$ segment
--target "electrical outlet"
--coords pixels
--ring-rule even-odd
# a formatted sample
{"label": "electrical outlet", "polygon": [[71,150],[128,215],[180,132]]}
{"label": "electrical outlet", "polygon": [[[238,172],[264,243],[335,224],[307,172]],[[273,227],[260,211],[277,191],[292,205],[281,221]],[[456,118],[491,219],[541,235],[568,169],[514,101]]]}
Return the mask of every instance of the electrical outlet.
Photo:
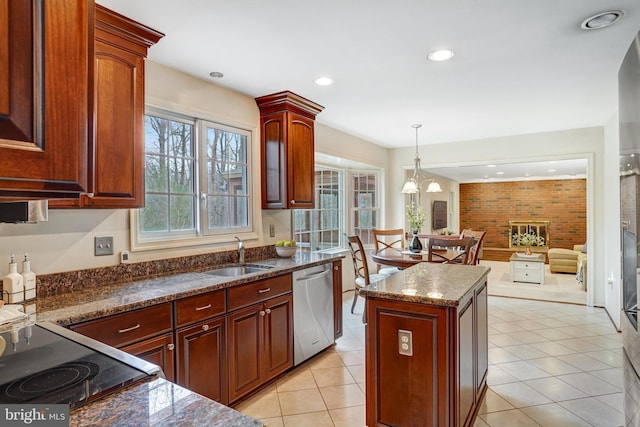
{"label": "electrical outlet", "polygon": [[269,233],[270,237],[275,237],[275,228],[274,224],[270,224],[269,227]]}
{"label": "electrical outlet", "polygon": [[120,254],[120,262],[123,263],[127,263],[129,260],[129,252],[127,251],[122,251]]}
{"label": "electrical outlet", "polygon": [[398,338],[399,354],[407,356],[413,356],[412,331],[398,330]]}
{"label": "electrical outlet", "polygon": [[97,256],[114,255],[113,242],[113,237],[95,237],[94,242],[94,255]]}

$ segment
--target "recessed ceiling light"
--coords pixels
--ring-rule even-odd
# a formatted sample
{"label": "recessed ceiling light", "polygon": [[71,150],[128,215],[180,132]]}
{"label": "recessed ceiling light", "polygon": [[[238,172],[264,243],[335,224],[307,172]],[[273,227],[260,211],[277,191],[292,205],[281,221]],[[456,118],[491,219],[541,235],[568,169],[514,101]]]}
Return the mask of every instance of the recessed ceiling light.
{"label": "recessed ceiling light", "polygon": [[499,171],[495,173],[498,175],[502,175],[505,173],[501,171]]}
{"label": "recessed ceiling light", "polygon": [[547,171],[551,173],[552,172],[556,172],[556,169],[550,169]]}
{"label": "recessed ceiling light", "polygon": [[445,61],[451,59],[454,55],[455,54],[453,50],[447,49],[441,49],[430,52],[428,55],[429,60],[438,62],[441,61]]}
{"label": "recessed ceiling light", "polygon": [[213,78],[222,78],[224,76],[223,73],[219,72],[212,72],[208,75]]}
{"label": "recessed ceiling light", "polygon": [[494,168],[497,166],[494,164],[490,164],[486,166],[489,168]]}
{"label": "recessed ceiling light", "polygon": [[326,86],[330,85],[334,83],[334,80],[328,77],[320,77],[314,80],[315,85],[316,84],[322,86]]}
{"label": "recessed ceiling light", "polygon": [[620,10],[613,10],[599,13],[584,20],[581,25],[581,29],[590,30],[603,28],[612,25],[618,21],[624,16],[624,12]]}

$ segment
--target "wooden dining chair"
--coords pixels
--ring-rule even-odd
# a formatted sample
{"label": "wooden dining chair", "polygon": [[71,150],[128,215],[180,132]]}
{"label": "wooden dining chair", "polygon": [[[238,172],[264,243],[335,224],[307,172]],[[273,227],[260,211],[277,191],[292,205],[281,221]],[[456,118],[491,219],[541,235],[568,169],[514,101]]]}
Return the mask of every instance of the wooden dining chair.
{"label": "wooden dining chair", "polygon": [[[354,309],[356,304],[357,298],[360,294],[360,289],[382,279],[388,277],[388,275],[380,274],[370,274],[366,256],[361,240],[358,236],[346,236],[352,257],[355,276],[355,289],[354,296],[351,308],[351,313],[354,313]],[[365,301],[365,307],[362,318],[365,323],[366,303],[366,298]]]}
{"label": "wooden dining chair", "polygon": [[479,262],[479,258],[481,254],[482,246],[486,231],[478,231],[469,229],[465,229],[461,232],[460,237],[463,238],[471,237],[476,239],[476,243],[470,248],[470,253],[467,260],[467,264],[472,265],[477,265]]}
{"label": "wooden dining chair", "polygon": [[469,255],[471,246],[475,243],[476,239],[474,238],[463,238],[457,239],[430,237],[428,245],[428,262],[444,263],[449,264],[467,264],[467,260]]}
{"label": "wooden dining chair", "polygon": [[[404,229],[375,230],[375,228],[372,232],[374,237],[375,251],[377,252],[389,248],[404,250],[405,244],[405,238]],[[377,273],[389,275],[394,274],[402,270],[396,267],[386,266],[380,264],[376,264],[377,268]]]}

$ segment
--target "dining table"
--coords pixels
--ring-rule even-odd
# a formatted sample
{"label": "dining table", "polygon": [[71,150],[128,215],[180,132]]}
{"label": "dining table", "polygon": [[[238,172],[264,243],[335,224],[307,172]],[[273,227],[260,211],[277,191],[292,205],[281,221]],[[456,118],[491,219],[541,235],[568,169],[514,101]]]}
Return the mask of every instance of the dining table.
{"label": "dining table", "polygon": [[[415,253],[405,249],[393,248],[386,248],[376,251],[371,251],[371,258],[373,263],[401,268],[407,268],[422,262],[429,262],[428,250],[423,250],[419,252]],[[449,249],[435,249],[439,254],[444,256],[448,259],[453,259],[460,255],[460,251]],[[443,259],[435,259],[430,262],[441,263],[446,261]]]}

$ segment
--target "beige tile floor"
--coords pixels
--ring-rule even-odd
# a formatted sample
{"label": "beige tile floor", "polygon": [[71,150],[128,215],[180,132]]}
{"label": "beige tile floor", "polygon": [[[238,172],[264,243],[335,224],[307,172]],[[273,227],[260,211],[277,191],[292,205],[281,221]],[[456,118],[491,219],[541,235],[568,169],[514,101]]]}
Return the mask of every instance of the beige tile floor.
{"label": "beige tile floor", "polygon": [[[519,426],[618,426],[624,424],[622,390],[622,360],[621,337],[615,330],[603,309],[575,305],[496,297],[489,297],[489,358],[488,389],[475,425],[496,427]],[[349,313],[352,294],[347,292],[344,297],[344,336],[331,348],[295,369],[271,386],[236,407],[241,412],[263,420],[268,427],[323,427],[356,427],[365,425],[364,327],[361,322],[363,304],[360,298],[354,314]]]}

